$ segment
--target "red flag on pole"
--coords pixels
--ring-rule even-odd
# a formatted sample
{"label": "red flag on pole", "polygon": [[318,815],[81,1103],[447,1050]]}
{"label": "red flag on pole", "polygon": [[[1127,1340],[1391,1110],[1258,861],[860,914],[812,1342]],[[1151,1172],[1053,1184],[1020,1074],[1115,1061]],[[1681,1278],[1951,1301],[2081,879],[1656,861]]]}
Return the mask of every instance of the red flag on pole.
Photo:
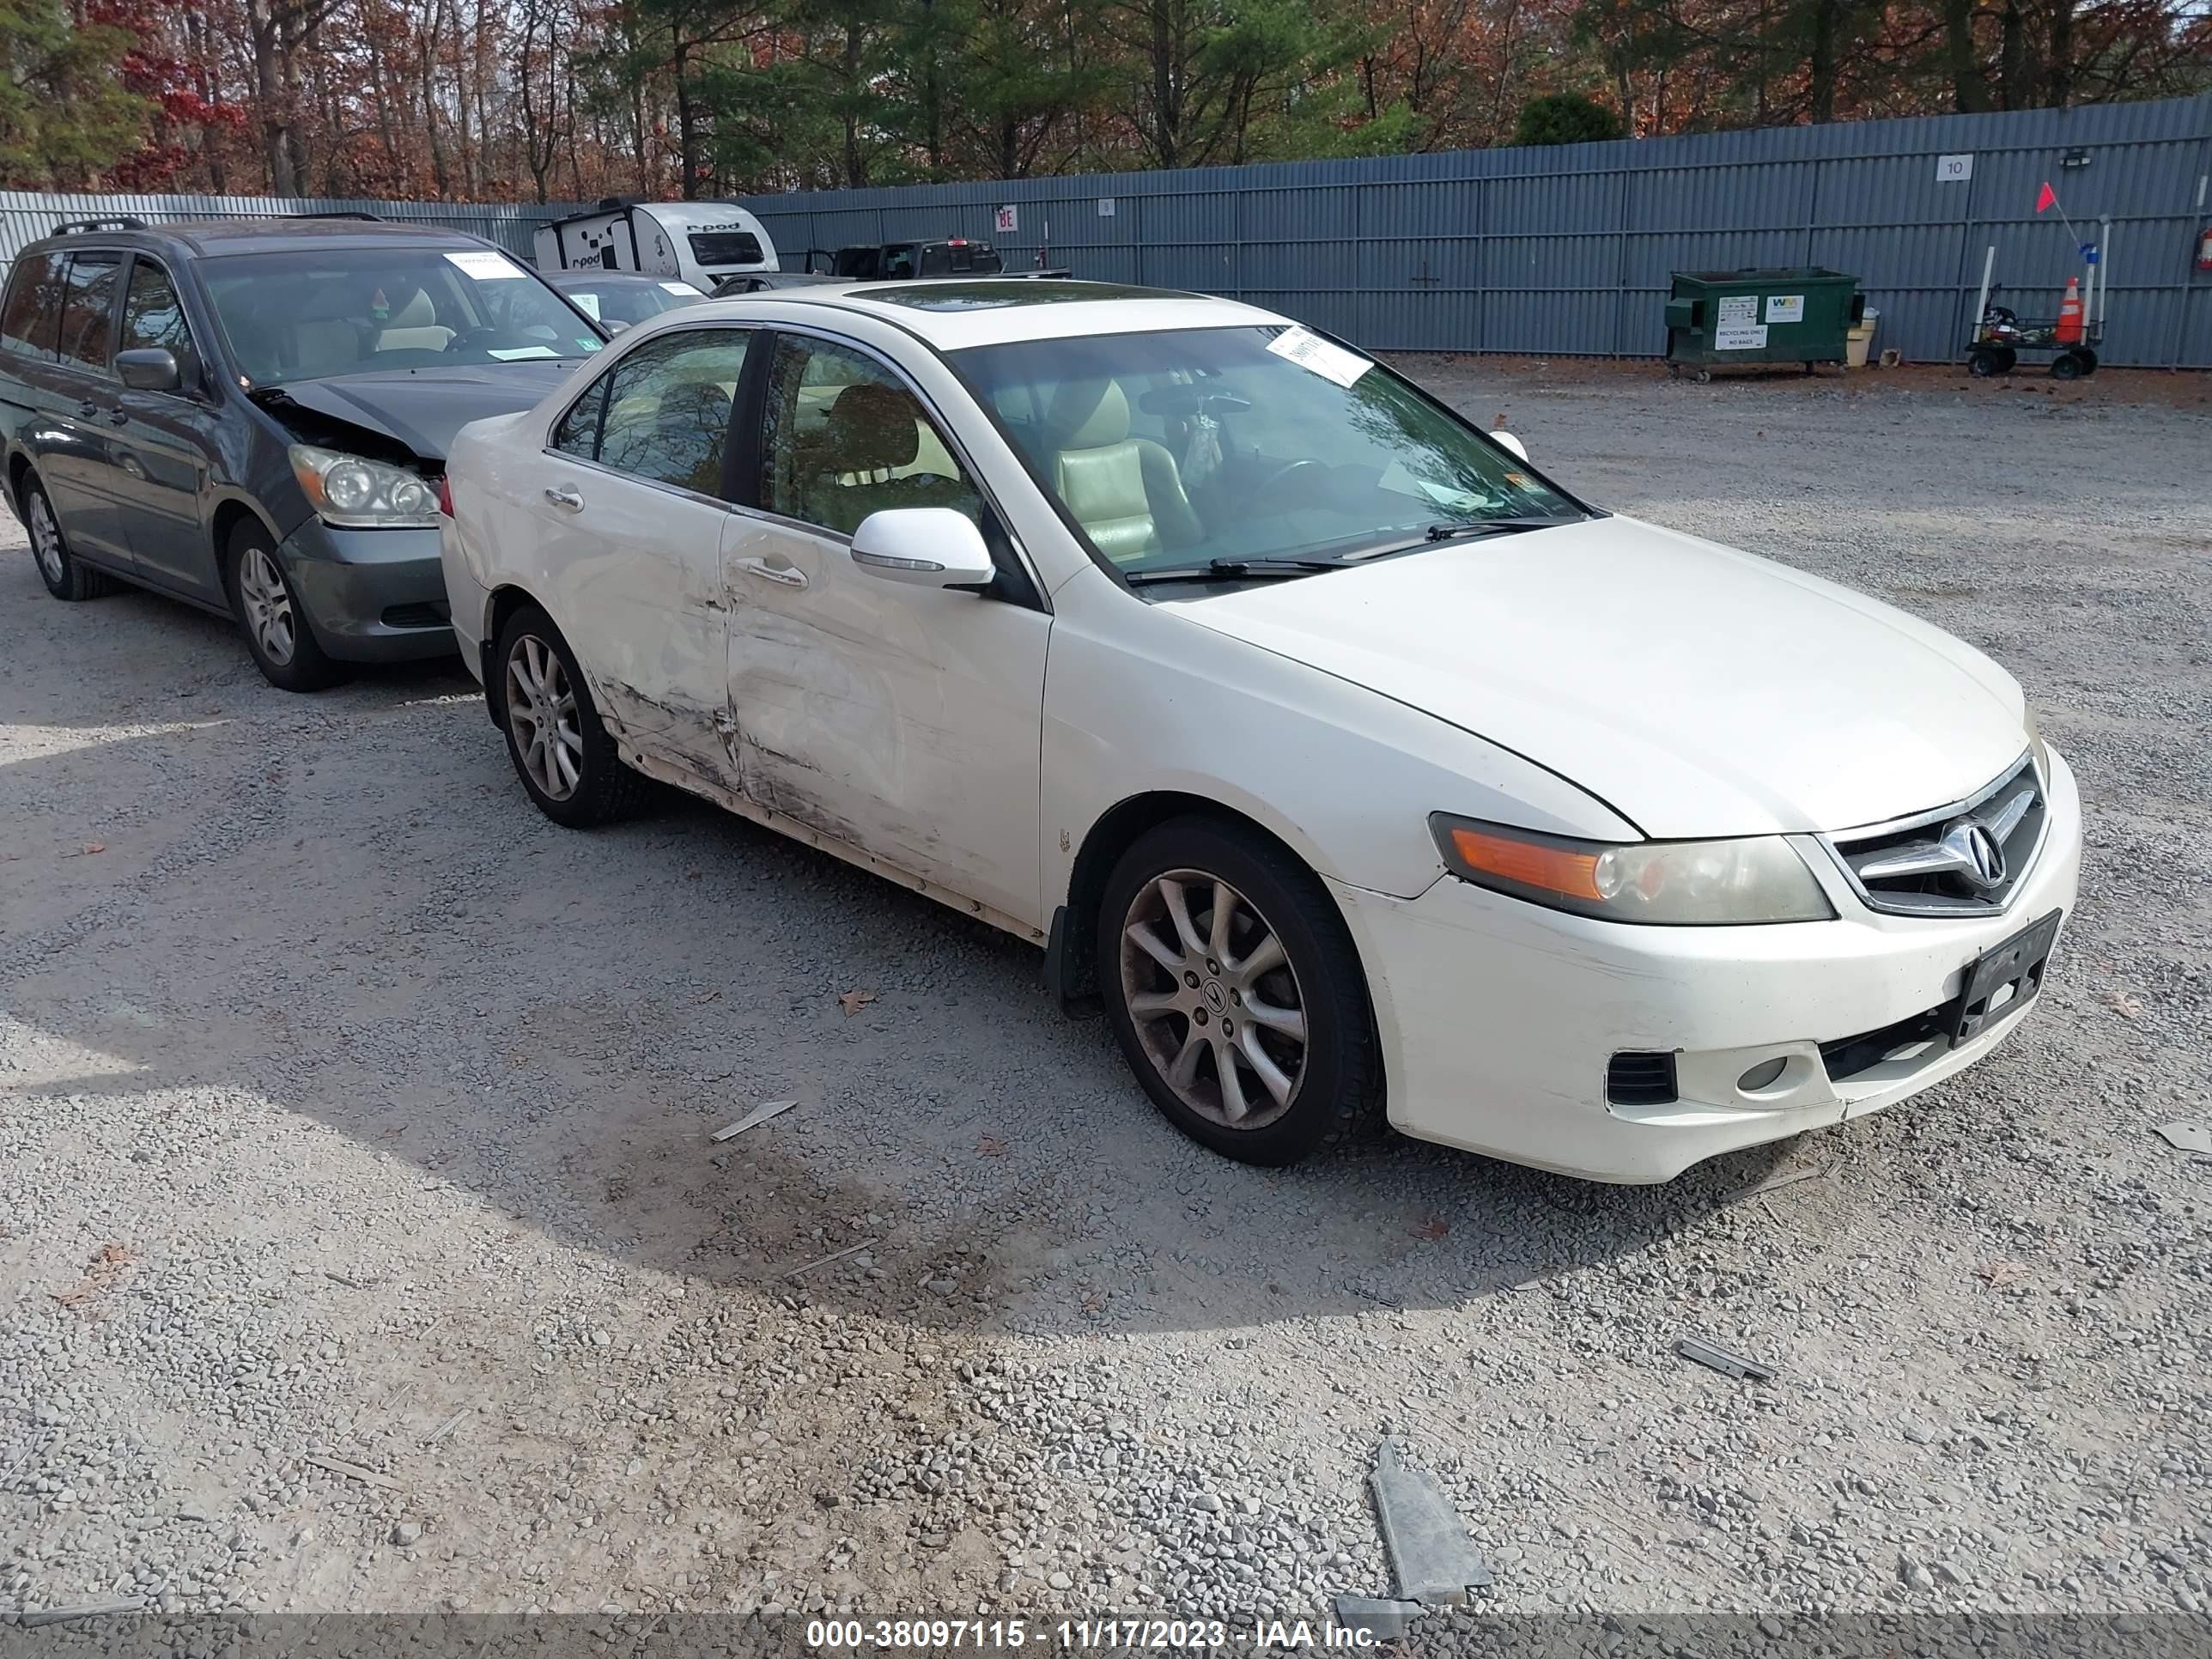
{"label": "red flag on pole", "polygon": [[2043,183],[2035,207],[2035,211],[2039,215],[2057,204],[2057,198],[2055,191],[2048,181]]}

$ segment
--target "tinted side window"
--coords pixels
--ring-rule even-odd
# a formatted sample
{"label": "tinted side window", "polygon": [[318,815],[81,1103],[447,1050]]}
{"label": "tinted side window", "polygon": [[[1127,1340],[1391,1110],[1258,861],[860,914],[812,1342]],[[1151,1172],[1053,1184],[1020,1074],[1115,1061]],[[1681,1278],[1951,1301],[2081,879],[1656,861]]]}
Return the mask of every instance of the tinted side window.
{"label": "tinted side window", "polygon": [[105,370],[112,346],[114,298],[120,275],[121,256],[112,254],[73,255],[63,289],[58,346],[61,360]]}
{"label": "tinted side window", "polygon": [[600,413],[605,404],[611,375],[601,375],[588,392],[574,404],[556,425],[550,438],[552,448],[584,459],[596,459]]}
{"label": "tinted side window", "polygon": [[54,356],[57,324],[65,255],[50,253],[18,259],[10,273],[4,303],[0,305],[0,348],[49,360]]}
{"label": "tinted side window", "polygon": [[167,272],[143,257],[135,261],[125,296],[117,350],[167,347],[177,355],[180,363],[186,362],[192,349],[192,338],[179,301]]}
{"label": "tinted side window", "polygon": [[750,337],[748,330],[713,329],[681,331],[644,344],[616,366],[611,374],[598,459],[601,465],[635,477],[685,488],[709,495],[718,495],[732,408]]}
{"label": "tinted side window", "polygon": [[857,348],[792,334],[780,337],[769,380],[763,441],[763,507],[786,516],[848,535],[873,512],[901,507],[938,507],[956,509],[982,524],[982,499],[931,422],[921,403],[889,369]]}

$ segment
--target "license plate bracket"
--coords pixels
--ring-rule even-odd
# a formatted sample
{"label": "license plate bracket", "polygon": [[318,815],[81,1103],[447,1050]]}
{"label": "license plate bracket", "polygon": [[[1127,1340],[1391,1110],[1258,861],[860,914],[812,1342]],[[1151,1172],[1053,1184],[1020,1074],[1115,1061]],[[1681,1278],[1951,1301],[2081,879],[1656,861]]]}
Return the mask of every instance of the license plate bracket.
{"label": "license plate bracket", "polygon": [[1981,955],[1967,968],[1960,991],[1946,1012],[1951,1048],[1972,1040],[1992,1019],[2033,998],[2041,988],[2045,970],[2056,942],[2063,913],[2055,910]]}

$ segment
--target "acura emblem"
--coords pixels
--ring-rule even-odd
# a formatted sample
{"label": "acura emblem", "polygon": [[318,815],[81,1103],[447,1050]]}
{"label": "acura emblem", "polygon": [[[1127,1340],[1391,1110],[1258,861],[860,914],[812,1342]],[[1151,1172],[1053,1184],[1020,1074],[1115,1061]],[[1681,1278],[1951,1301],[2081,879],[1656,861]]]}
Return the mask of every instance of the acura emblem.
{"label": "acura emblem", "polygon": [[1958,876],[1982,891],[1990,891],[2002,884],[2007,874],[2003,849],[1990,829],[1977,818],[1962,818],[1948,826],[1939,843],[1941,849],[1950,856]]}

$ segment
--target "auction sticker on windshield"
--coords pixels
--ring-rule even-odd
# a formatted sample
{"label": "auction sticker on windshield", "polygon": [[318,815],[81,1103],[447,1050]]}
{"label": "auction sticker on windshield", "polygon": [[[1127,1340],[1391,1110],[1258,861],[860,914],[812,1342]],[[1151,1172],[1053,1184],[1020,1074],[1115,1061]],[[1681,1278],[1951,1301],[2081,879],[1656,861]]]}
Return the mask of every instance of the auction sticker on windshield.
{"label": "auction sticker on windshield", "polygon": [[501,253],[487,251],[447,252],[445,258],[465,274],[477,280],[525,279],[528,274]]}
{"label": "auction sticker on windshield", "polygon": [[1267,349],[1344,387],[1350,387],[1372,366],[1370,361],[1323,339],[1307,330],[1293,325],[1267,344]]}

